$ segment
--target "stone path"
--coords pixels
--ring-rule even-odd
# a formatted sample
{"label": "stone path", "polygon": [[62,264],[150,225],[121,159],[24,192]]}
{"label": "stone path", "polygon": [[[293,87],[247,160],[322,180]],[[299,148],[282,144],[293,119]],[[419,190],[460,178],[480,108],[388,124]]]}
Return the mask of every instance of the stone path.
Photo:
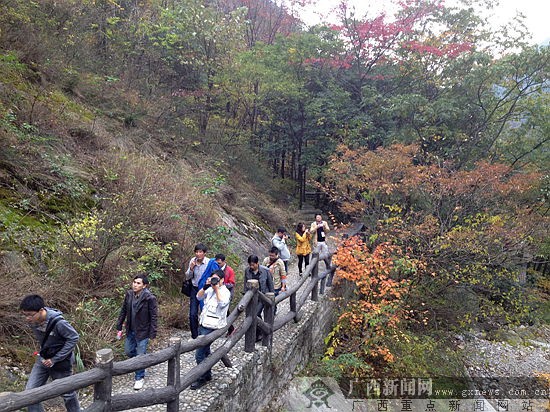
{"label": "stone path", "polygon": [[[233,348],[228,355],[232,363],[232,368],[227,368],[219,361],[212,369],[213,380],[198,390],[186,389],[180,393],[180,411],[191,411],[196,412],[207,411],[212,402],[213,397],[219,396],[224,388],[236,379],[242,369],[243,365],[251,359],[252,354],[244,352],[244,336]],[[167,363],[163,363],[147,369],[144,388],[161,387],[166,386],[167,374]],[[297,329],[296,324],[290,323],[274,333],[273,342],[273,351],[281,350],[289,342],[293,340],[292,330]],[[134,374],[113,377],[113,394],[133,393]],[[196,365],[194,351],[180,355],[180,363],[182,376]],[[297,265],[297,259],[294,258],[289,267],[288,283],[292,288],[299,280]],[[166,411],[166,404],[138,408],[130,411]],[[287,299],[278,306],[277,316],[287,313],[289,309],[289,299]],[[174,330],[173,337],[179,337],[185,340],[191,339],[190,331]],[[91,395],[80,395],[82,407],[88,407],[92,402]],[[212,352],[226,340],[221,338],[212,343]],[[306,312],[314,306],[314,302],[307,301],[302,308]],[[157,346],[157,350],[168,346],[168,336],[166,342]],[[266,350],[260,343],[256,343],[256,350]],[[325,265],[321,261],[319,270],[323,272]],[[298,292],[298,300],[302,294]]]}

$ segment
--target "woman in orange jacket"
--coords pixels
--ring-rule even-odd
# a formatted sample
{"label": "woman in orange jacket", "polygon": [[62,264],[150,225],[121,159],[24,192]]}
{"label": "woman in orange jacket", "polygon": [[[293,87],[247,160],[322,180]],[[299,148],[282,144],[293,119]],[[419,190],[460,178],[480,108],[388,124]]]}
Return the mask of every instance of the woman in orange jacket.
{"label": "woman in orange jacket", "polygon": [[302,276],[302,265],[305,260],[305,269],[309,264],[309,257],[312,251],[311,246],[311,234],[303,222],[297,223],[295,238],[296,236],[296,254],[298,257],[298,261],[299,275]]}

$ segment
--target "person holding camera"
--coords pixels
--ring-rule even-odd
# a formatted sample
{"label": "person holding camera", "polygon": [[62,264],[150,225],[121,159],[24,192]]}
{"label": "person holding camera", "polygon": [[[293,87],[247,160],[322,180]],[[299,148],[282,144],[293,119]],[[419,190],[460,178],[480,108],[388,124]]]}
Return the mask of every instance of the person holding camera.
{"label": "person holding camera", "polygon": [[[45,385],[49,378],[54,380],[70,376],[72,372],[72,366],[74,362],[74,349],[79,339],[79,335],[69,322],[63,318],[60,311],[45,306],[43,298],[38,295],[27,295],[20,303],[20,309],[33,331],[40,345],[40,351],[36,354],[36,360],[31,372],[26,386],[27,390]],[[77,395],[74,391],[63,395],[64,402],[67,412],[80,412],[80,407]],[[41,403],[28,406],[28,412],[38,412],[43,411]]]}
{"label": "person holding camera", "polygon": [[322,258],[329,254],[329,250],[326,241],[327,234],[330,230],[328,223],[322,219],[322,214],[315,214],[315,221],[311,224],[310,228],[310,232],[313,236],[314,245],[316,250]]}
{"label": "person holding camera", "polygon": [[205,256],[208,250],[206,245],[199,243],[197,243],[194,249],[195,256],[189,261],[188,268],[185,273],[185,279],[191,281],[192,285],[188,295],[189,297],[189,324],[191,335],[193,339],[197,338],[199,334],[199,316],[200,306],[196,296],[200,289],[199,282],[200,282],[208,267],[211,259]]}
{"label": "person holding camera", "polygon": [[288,240],[288,235],[285,228],[282,227],[278,228],[276,233],[271,240],[272,246],[276,247],[279,251],[279,258],[283,261],[285,268],[285,272],[288,273],[289,267],[289,261],[291,257],[290,252],[286,243],[287,238]]}
{"label": "person holding camera", "polygon": [[309,229],[305,225],[302,221],[297,224],[295,236],[296,240],[296,254],[298,257],[298,262],[299,276],[302,276],[303,271],[302,268],[305,260],[305,270],[309,264],[309,258],[312,250],[311,247],[311,233]]}
{"label": "person holding camera", "polygon": [[[198,291],[196,296],[198,300],[203,302],[203,308],[200,315],[199,324],[199,335],[206,335],[218,329],[224,328],[227,324],[227,308],[230,302],[230,292],[224,284],[224,272],[221,270],[215,270],[207,280],[204,286]],[[193,390],[199,389],[212,379],[211,370],[207,370],[199,379],[192,383],[190,388]],[[199,364],[205,360],[211,353],[210,344],[197,349],[195,355],[196,363]]]}

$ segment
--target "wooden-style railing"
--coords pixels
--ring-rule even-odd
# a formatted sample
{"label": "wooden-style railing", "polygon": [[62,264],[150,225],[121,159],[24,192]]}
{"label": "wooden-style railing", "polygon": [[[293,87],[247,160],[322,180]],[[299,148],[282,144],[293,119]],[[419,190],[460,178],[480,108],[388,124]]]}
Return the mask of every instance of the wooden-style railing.
{"label": "wooden-style railing", "polygon": [[[158,351],[114,363],[113,349],[102,349],[96,352],[96,368],[57,380],[40,387],[16,393],[9,392],[0,394],[0,412],[14,411],[24,407],[93,385],[94,389],[93,403],[85,411],[118,411],[166,403],[168,412],[179,411],[179,394],[220,360],[228,366],[227,354],[244,335],[244,350],[249,353],[255,351],[256,333],[257,325],[263,332],[262,344],[271,350],[273,333],[290,322],[298,322],[301,316],[301,309],[309,297],[314,301],[319,300],[319,294],[324,294],[326,286],[330,286],[336,268],[330,265],[331,256],[322,256],[328,269],[319,275],[320,256],[314,252],[310,263],[299,283],[275,297],[273,293],[262,294],[258,289],[259,285],[257,280],[247,281],[247,290],[237,306],[228,317],[226,327],[189,341],[183,341],[179,338],[171,338],[169,347]],[[112,394],[112,377],[130,373],[156,365],[167,361],[167,386],[151,388],[128,394]],[[204,361],[182,375],[179,360],[182,353],[193,351],[225,335],[229,327],[242,317],[244,312],[244,319],[237,325],[234,333]],[[276,305],[289,298],[290,311],[274,319]],[[264,304],[264,320],[256,316],[259,300]],[[299,299],[296,294],[300,290],[304,290]]]}

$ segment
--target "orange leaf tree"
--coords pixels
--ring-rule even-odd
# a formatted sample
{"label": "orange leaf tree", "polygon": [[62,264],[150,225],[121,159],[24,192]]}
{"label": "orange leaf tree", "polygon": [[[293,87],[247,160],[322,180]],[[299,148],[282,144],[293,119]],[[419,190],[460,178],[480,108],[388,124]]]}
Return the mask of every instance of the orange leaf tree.
{"label": "orange leaf tree", "polygon": [[[345,241],[334,256],[334,263],[338,266],[337,279],[344,279],[355,284],[354,298],[348,301],[338,321],[338,325],[328,338],[327,359],[354,356],[356,361],[346,373],[357,376],[374,366],[393,362],[394,356],[383,343],[386,337],[394,335],[399,325],[407,317],[407,296],[411,281],[422,264],[403,253],[400,247],[387,243],[378,244],[372,252],[358,236]],[[340,362],[339,366],[343,368],[344,362]]]}
{"label": "orange leaf tree", "polygon": [[[547,241],[549,222],[543,177],[540,173],[516,170],[501,164],[479,162],[469,170],[456,170],[451,163],[440,163],[431,159],[416,146],[397,145],[372,151],[341,145],[331,159],[325,178],[327,182],[326,190],[342,213],[365,222],[368,227],[367,244],[374,252],[368,252],[367,246],[359,242],[347,243],[337,252],[336,261],[340,267],[339,276],[355,283],[356,295],[339,319],[339,334],[333,334],[331,356],[339,351],[362,352],[368,363],[393,360],[391,352],[385,345],[378,346],[379,356],[375,359],[373,350],[380,338],[398,326],[402,327],[452,329],[470,326],[472,322],[481,322],[486,326],[498,327],[504,324],[533,321],[531,294],[525,281],[526,264]],[[415,269],[404,277],[402,271],[396,268],[396,261],[403,261]]]}

